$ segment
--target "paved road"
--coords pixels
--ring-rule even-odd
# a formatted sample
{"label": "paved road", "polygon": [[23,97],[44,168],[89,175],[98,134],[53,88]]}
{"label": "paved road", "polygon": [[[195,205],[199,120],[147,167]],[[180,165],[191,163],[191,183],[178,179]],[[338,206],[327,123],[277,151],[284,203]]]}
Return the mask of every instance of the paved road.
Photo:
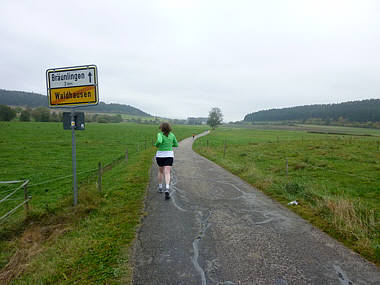
{"label": "paved road", "polygon": [[133,284],[138,285],[158,284],[163,285],[178,284],[218,284],[222,285],[271,284],[281,285],[292,284],[380,284],[380,272],[379,268],[367,262],[281,205],[273,201],[237,177],[192,151],[192,138],[182,141],[175,153],[175,163],[173,169],[172,199],[165,201],[163,194],[157,193],[156,184],[157,167],[153,164],[151,174],[151,183],[147,194],[146,207],[147,214],[139,231],[134,260],[135,264],[133,280]]}

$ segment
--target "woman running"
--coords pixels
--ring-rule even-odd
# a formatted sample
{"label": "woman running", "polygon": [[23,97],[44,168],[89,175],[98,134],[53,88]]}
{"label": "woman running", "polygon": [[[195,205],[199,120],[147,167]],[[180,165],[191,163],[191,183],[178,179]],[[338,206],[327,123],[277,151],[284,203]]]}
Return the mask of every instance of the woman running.
{"label": "woman running", "polygon": [[174,154],[172,147],[178,147],[178,143],[175,135],[171,132],[172,128],[168,122],[161,123],[159,129],[162,131],[157,134],[157,140],[155,145],[158,149],[156,155],[156,160],[159,167],[158,178],[158,192],[161,193],[163,192],[163,178],[165,177],[166,188],[165,189],[165,200],[170,198],[169,190],[170,180],[170,173],[173,162]]}

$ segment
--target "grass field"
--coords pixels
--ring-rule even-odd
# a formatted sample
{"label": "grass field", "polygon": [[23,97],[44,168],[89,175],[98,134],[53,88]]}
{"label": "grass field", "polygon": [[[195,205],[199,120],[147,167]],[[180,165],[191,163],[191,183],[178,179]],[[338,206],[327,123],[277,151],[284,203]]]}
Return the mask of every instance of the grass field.
{"label": "grass field", "polygon": [[156,120],[156,117],[152,116],[148,117],[149,116],[141,116],[125,114],[121,114],[122,118],[125,120],[135,119],[135,120],[139,119],[143,122],[152,122]]}
{"label": "grass field", "polygon": [[[31,210],[25,219],[24,212],[20,210],[0,226],[0,284],[7,284],[11,279],[13,284],[47,284],[56,283],[71,284],[75,283],[102,284],[117,280],[128,279],[128,255],[125,251],[133,238],[142,213],[143,201],[154,149],[151,145],[157,131],[157,126],[125,123],[115,124],[86,124],[86,131],[77,131],[77,167],[79,183],[79,205],[75,210],[72,206],[71,173],[71,131],[63,131],[61,123],[26,123],[16,122],[6,123],[0,122],[0,181],[30,179],[29,191],[33,198],[30,203]],[[99,161],[106,165],[124,156],[128,148],[129,158],[127,164],[124,160],[103,174],[103,193],[99,194],[96,188],[96,170]],[[174,126],[174,132],[179,140],[203,131],[205,127],[185,126]],[[0,205],[0,216],[23,199],[22,190],[14,199]],[[13,188],[1,186],[0,197]]]}
{"label": "grass field", "polygon": [[[295,211],[331,235],[340,240],[373,262],[380,264],[380,130],[375,130],[335,127],[314,127],[320,133],[312,133],[305,131],[277,130],[267,130],[240,128],[221,128],[196,141],[194,149],[201,154],[241,177],[251,184],[284,204],[295,200],[299,202],[299,206],[289,206]],[[347,135],[332,135],[323,133],[344,133]],[[368,133],[372,136],[360,136]]]}
{"label": "grass field", "polygon": [[[0,174],[0,181],[30,179],[30,184],[29,188],[33,197],[31,204],[36,208],[50,208],[65,195],[71,191],[71,131],[64,131],[61,123],[24,123],[18,122],[6,123],[0,122],[0,151],[1,155]],[[92,123],[86,125],[86,131],[76,131],[77,151],[77,167],[78,179],[81,181],[96,172],[99,161],[105,166],[118,158],[124,156],[127,149],[130,156],[151,146],[158,126],[152,125],[124,124],[102,124]],[[186,127],[178,126],[175,133],[180,139],[186,135],[190,136],[192,132],[201,129],[196,127]],[[0,216],[4,213],[3,208],[9,208],[2,205]],[[8,190],[1,186],[0,193]],[[20,194],[19,199],[24,198]]]}
{"label": "grass field", "polygon": [[291,125],[285,124],[280,124],[274,122],[271,124],[257,124],[259,123],[254,124],[234,125],[229,125],[229,127],[236,128],[252,129],[275,130],[301,131],[311,132],[315,132],[345,134],[345,133],[353,135],[365,136],[368,135],[379,136],[379,129],[362,128],[354,127],[329,126],[323,125],[301,124],[295,124]]}

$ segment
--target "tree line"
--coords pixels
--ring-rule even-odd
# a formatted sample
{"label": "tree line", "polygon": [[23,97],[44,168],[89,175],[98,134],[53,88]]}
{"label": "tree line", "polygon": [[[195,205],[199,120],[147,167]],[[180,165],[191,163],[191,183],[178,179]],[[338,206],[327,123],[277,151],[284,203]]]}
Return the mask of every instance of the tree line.
{"label": "tree line", "polygon": [[380,122],[380,99],[368,99],[370,100],[355,101],[333,104],[313,105],[292,107],[288,108],[264,110],[248,114],[244,117],[244,122],[262,122],[285,121],[293,121],[306,122],[311,120],[323,122],[325,124],[329,124],[343,122],[347,123],[352,122],[364,123],[371,122]]}
{"label": "tree line", "polygon": [[[27,122],[35,121],[38,122],[62,122],[63,118],[63,111],[52,111],[46,107],[28,108],[15,107],[13,108],[4,105],[0,105],[0,121],[11,121],[17,119],[20,121]],[[111,123],[119,123],[124,121],[121,114],[110,115],[106,114],[90,114],[86,113],[86,122]]]}

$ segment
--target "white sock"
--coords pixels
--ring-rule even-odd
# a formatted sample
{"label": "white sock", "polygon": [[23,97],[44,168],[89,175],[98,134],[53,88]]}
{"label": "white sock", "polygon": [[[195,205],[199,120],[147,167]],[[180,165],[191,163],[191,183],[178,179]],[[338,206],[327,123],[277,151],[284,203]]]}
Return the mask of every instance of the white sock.
{"label": "white sock", "polygon": [[166,190],[169,190],[169,184],[166,184]]}
{"label": "white sock", "polygon": [[158,184],[159,188],[162,189],[163,188],[163,184]]}

